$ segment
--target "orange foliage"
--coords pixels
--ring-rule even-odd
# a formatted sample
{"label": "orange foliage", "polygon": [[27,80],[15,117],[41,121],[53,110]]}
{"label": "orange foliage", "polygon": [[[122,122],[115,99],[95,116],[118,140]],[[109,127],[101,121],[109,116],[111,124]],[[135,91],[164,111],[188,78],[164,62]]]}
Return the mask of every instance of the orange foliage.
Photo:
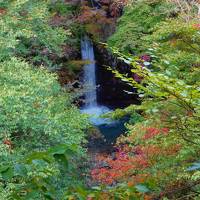
{"label": "orange foliage", "polygon": [[[123,139],[116,148],[115,156],[105,155],[100,155],[96,157],[97,163],[96,168],[91,171],[91,175],[94,180],[101,183],[110,185],[122,181],[126,181],[128,184],[130,186],[141,183],[144,183],[147,179],[151,177],[151,175],[147,173],[144,173],[144,170],[154,165],[157,159],[164,156],[170,156],[178,153],[181,147],[180,145],[164,146],[163,147],[158,144],[150,144],[146,143],[138,145],[132,146],[128,145],[126,140],[126,143],[122,143]],[[153,138],[159,135],[163,137],[167,136],[169,133],[169,128],[142,127],[141,129],[144,134],[141,136],[141,140],[145,141]],[[132,135],[125,137],[133,141]],[[136,138],[137,134],[133,134]],[[104,164],[102,167],[102,162]]]}

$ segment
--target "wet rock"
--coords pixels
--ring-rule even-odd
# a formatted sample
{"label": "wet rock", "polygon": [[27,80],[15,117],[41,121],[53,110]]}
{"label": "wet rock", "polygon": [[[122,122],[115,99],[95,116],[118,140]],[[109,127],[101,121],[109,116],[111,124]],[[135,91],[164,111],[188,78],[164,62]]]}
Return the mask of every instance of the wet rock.
{"label": "wet rock", "polygon": [[133,76],[131,73],[129,65],[119,60],[114,56],[113,57],[112,53],[105,49],[104,47],[97,45],[95,48],[95,53],[97,62],[97,83],[99,86],[97,91],[98,93],[98,101],[99,103],[115,109],[116,108],[123,108],[131,104],[138,104],[139,102],[137,94],[136,95],[137,91],[127,84],[114,76],[114,74],[105,67],[103,66],[109,66],[114,69],[112,70],[117,70],[121,73],[125,74],[129,74],[129,76]]}

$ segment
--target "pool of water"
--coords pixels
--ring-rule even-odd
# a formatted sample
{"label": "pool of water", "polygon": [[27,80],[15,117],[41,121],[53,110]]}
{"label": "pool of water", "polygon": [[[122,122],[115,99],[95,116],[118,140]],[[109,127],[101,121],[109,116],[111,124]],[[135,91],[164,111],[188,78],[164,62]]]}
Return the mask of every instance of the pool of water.
{"label": "pool of water", "polygon": [[103,106],[93,106],[88,107],[83,107],[81,110],[81,112],[89,115],[90,117],[90,121],[95,127],[99,129],[102,134],[105,138],[107,142],[111,143],[115,141],[115,139],[125,132],[126,131],[125,122],[127,122],[128,119],[126,118],[118,120],[114,120],[100,117],[102,116],[102,115],[112,111],[112,110],[107,107]]}

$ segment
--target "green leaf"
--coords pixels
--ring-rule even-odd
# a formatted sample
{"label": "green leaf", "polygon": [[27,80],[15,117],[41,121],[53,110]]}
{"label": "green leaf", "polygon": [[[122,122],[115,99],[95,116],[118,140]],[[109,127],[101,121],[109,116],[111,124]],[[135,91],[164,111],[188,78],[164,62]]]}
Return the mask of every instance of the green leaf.
{"label": "green leaf", "polygon": [[48,152],[52,155],[55,156],[53,155],[58,155],[67,154],[71,156],[75,154],[77,150],[77,146],[75,145],[71,145],[69,146],[65,144],[60,144],[54,147],[50,148]]}
{"label": "green leaf", "polygon": [[68,157],[67,159],[66,155],[60,154],[55,154],[54,156],[55,160],[61,164],[61,165],[65,167],[65,169],[68,169]]}
{"label": "green leaf", "polygon": [[65,154],[68,148],[67,145],[63,144],[59,144],[61,145],[58,145],[54,147],[50,148],[48,152],[54,156],[54,155],[58,155]]}
{"label": "green leaf", "polygon": [[12,179],[14,176],[14,171],[12,167],[8,167],[5,171],[1,172],[2,177],[4,178],[2,179],[8,180]]}
{"label": "green leaf", "polygon": [[46,152],[35,152],[33,153],[28,156],[27,155],[26,162],[30,164],[30,162],[31,164],[33,160],[43,160],[49,163],[53,162],[53,158]]}

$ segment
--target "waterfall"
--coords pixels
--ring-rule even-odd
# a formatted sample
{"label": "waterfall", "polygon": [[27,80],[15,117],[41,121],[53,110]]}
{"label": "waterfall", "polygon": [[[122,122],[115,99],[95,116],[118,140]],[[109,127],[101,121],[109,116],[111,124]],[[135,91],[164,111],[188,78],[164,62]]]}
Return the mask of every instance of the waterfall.
{"label": "waterfall", "polygon": [[[81,112],[89,115],[90,117],[90,121],[94,126],[98,127],[100,131],[104,134],[113,141],[116,136],[117,136],[123,132],[124,132],[121,127],[121,121],[119,124],[119,121],[102,118],[101,115],[109,112],[113,111],[107,107],[103,105],[99,105],[97,101],[97,92],[96,87],[97,89],[96,80],[96,68],[94,51],[93,44],[89,37],[88,36],[84,36],[81,40],[81,50],[82,60],[86,61],[86,65],[85,63],[84,68],[83,81],[85,90],[86,90],[84,95],[85,97],[85,105],[81,108]],[[98,4],[98,1],[90,0],[91,2],[91,6],[97,9],[102,6]]]}
{"label": "waterfall", "polygon": [[81,43],[81,47],[82,59],[89,63],[84,65],[84,75],[83,77],[84,81],[84,85],[87,91],[85,93],[85,106],[88,107],[96,107],[97,105],[97,101],[96,82],[96,66],[95,62],[93,45],[90,39],[86,36],[82,39]]}
{"label": "waterfall", "polygon": [[102,124],[109,123],[108,120],[100,118],[99,116],[104,113],[105,113],[111,110],[110,109],[104,106],[100,105],[98,105],[97,100],[96,81],[96,68],[94,52],[93,45],[92,41],[86,36],[82,38],[81,43],[81,48],[82,60],[89,62],[84,65],[84,69],[83,80],[85,90],[85,106],[80,110],[84,113],[91,115],[90,119],[93,124],[97,125]]}

